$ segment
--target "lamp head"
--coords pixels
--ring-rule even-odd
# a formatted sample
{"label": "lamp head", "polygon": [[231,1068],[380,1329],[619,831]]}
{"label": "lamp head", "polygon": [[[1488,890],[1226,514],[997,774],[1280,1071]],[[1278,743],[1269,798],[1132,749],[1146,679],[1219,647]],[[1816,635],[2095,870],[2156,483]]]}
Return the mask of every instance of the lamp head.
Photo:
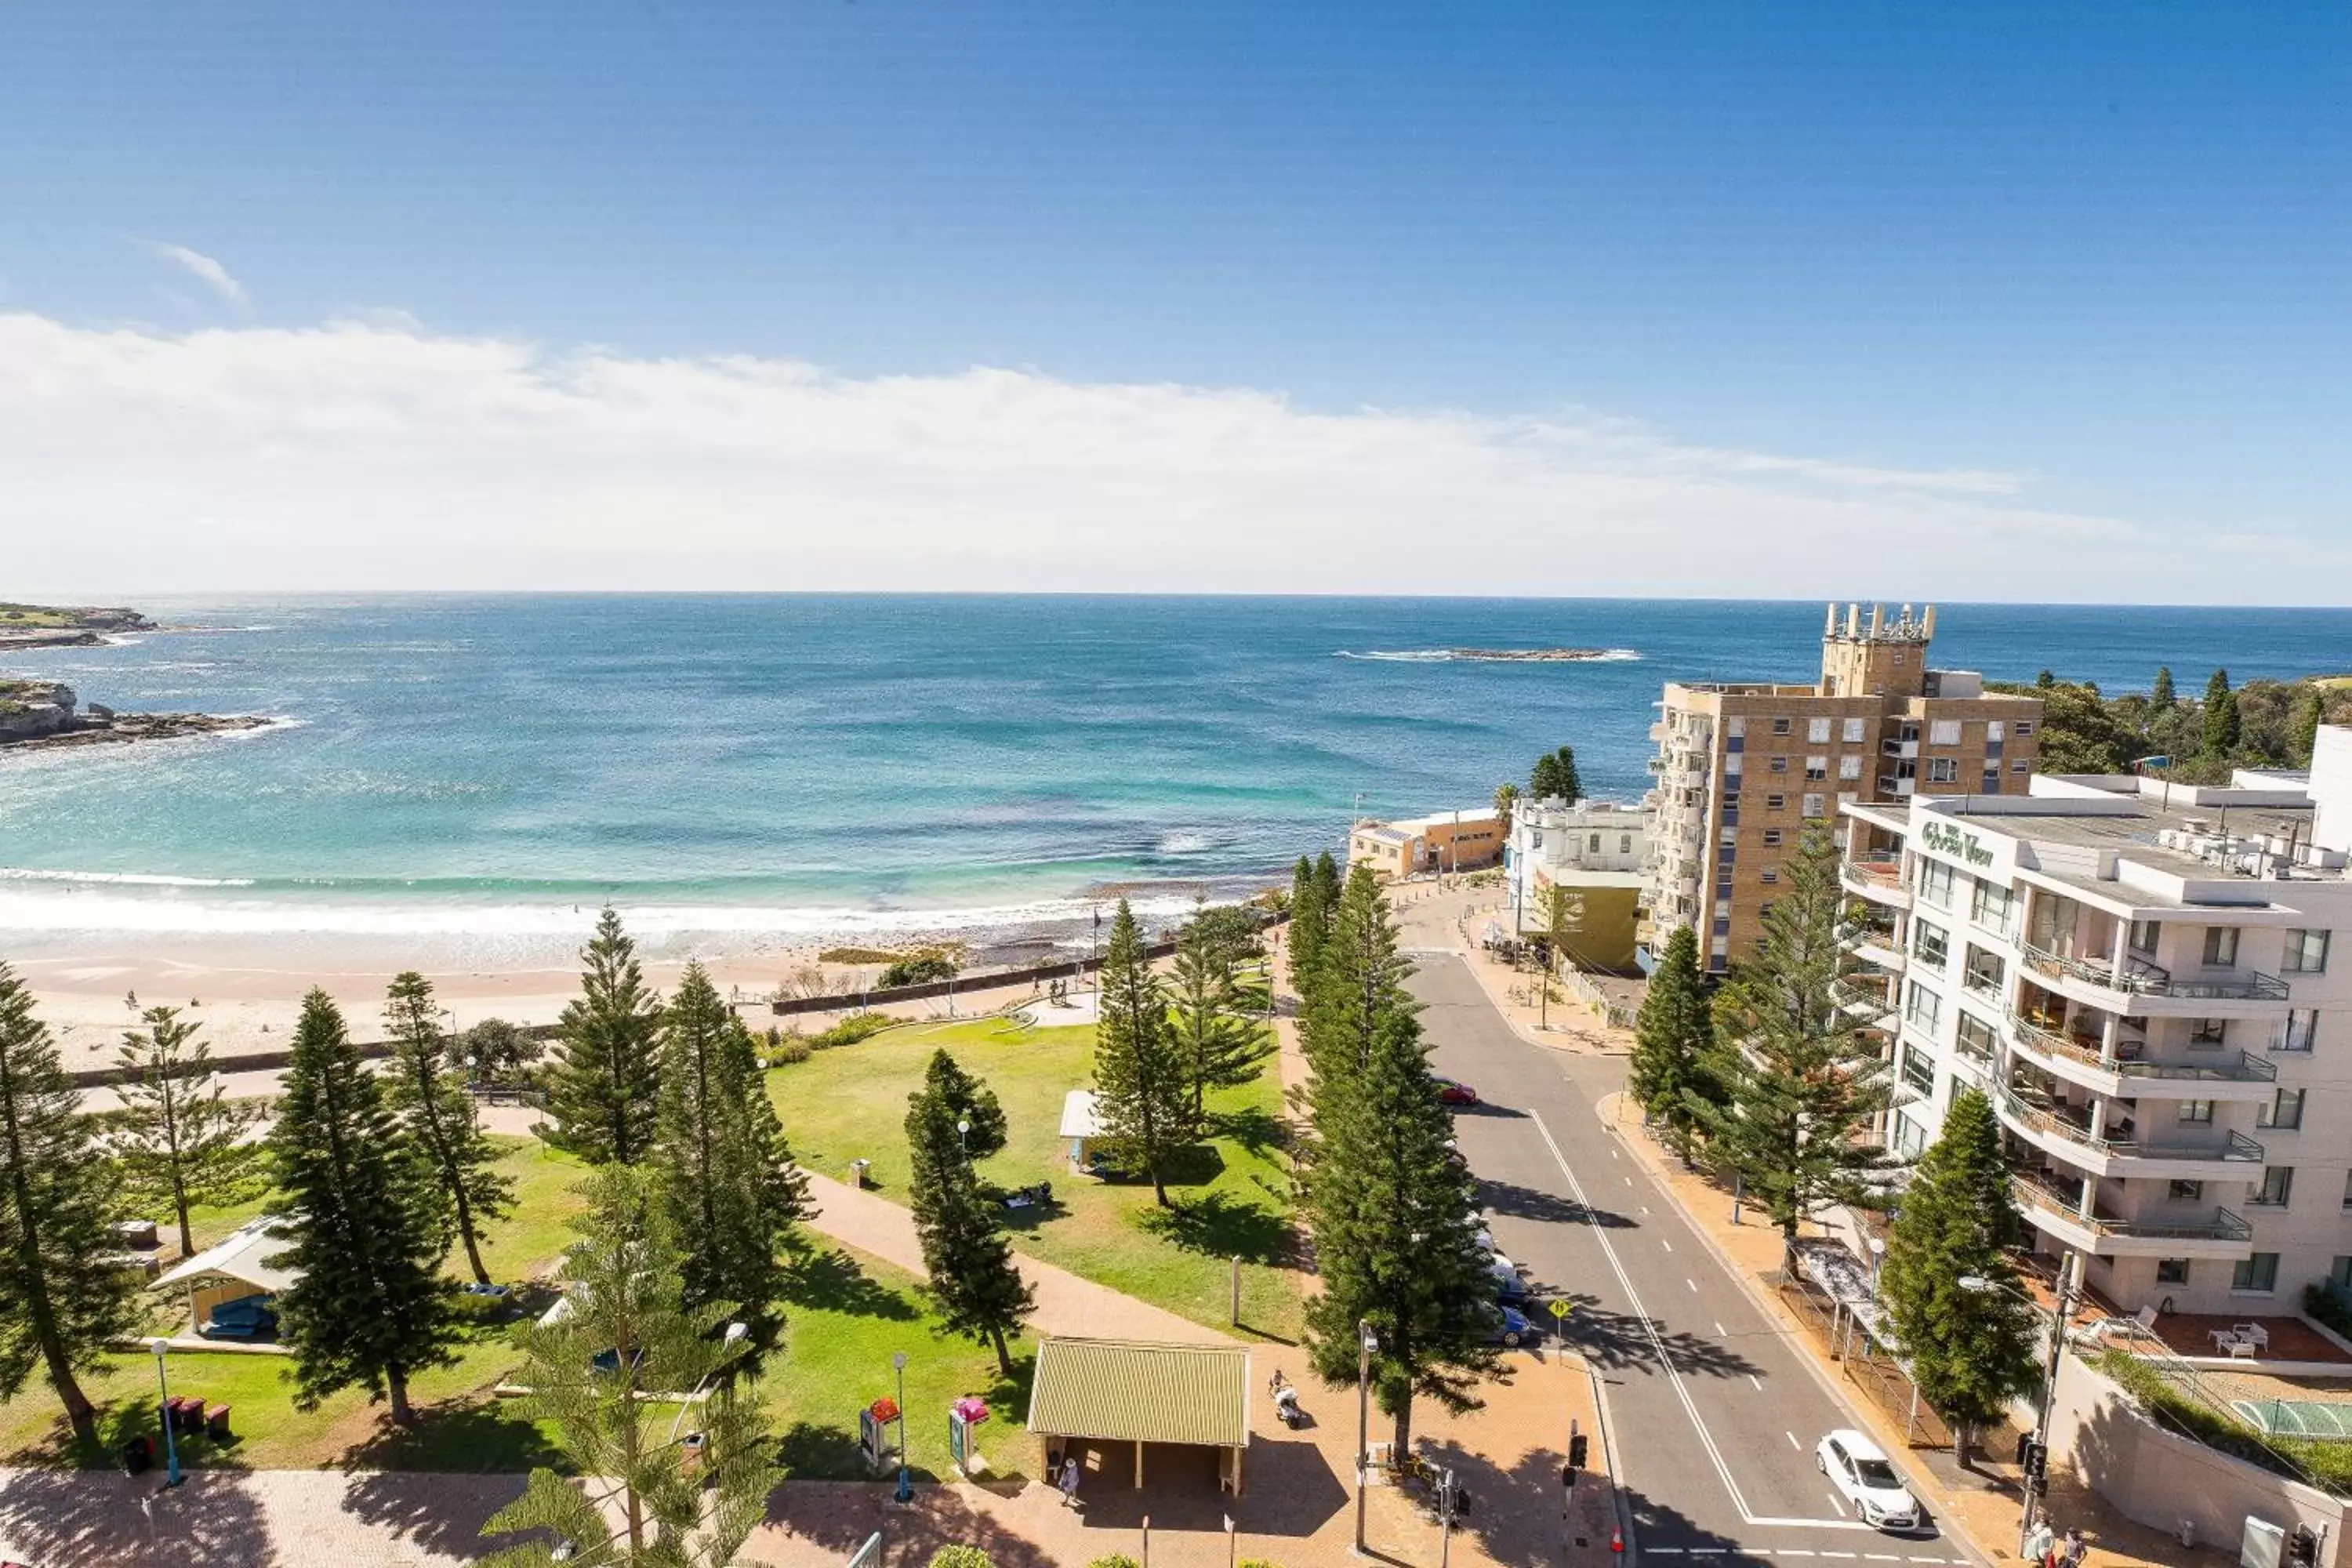
{"label": "lamp head", "polygon": [[155,1337],[149,1342],[151,1349],[159,1361],[164,1358],[170,1347],[170,1340],[164,1337]]}
{"label": "lamp head", "polygon": [[748,1336],[748,1324],[739,1321],[728,1323],[724,1332],[723,1342],[732,1344],[744,1341]]}
{"label": "lamp head", "polygon": [[894,1369],[903,1372],[908,1362],[908,1354],[902,1351],[894,1352],[891,1359]]}
{"label": "lamp head", "polygon": [[1983,1292],[1993,1289],[1992,1282],[1984,1277],[1971,1274],[1965,1274],[1958,1277],[1956,1282],[1960,1288],[1974,1292]]}

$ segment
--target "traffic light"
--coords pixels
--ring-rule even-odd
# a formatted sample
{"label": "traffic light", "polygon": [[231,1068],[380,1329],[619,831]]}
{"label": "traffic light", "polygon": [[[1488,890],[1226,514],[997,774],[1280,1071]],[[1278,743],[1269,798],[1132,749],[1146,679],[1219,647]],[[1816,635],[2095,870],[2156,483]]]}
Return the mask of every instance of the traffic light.
{"label": "traffic light", "polygon": [[2309,1526],[2298,1525],[2287,1535],[2284,1549],[2284,1561],[2292,1568],[2314,1568],[2316,1560],[2317,1538]]}
{"label": "traffic light", "polygon": [[2046,1479],[2048,1450],[2046,1442],[2029,1437],[2025,1446],[2022,1457],[2022,1468],[2026,1476],[2032,1480],[2041,1481]]}
{"label": "traffic light", "polygon": [[1571,1436],[1569,1452],[1569,1465],[1571,1469],[1580,1470],[1588,1466],[1589,1438],[1586,1435],[1580,1433]]}

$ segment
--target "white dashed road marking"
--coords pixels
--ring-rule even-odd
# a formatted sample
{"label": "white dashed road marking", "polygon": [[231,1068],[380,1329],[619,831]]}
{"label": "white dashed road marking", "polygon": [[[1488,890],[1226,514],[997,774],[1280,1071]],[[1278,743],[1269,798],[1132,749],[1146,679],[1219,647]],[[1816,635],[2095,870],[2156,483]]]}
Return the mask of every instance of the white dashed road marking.
{"label": "white dashed road marking", "polygon": [[1792,1448],[1801,1453],[1802,1452],[1802,1446],[1793,1432],[1784,1432],[1791,1445]]}
{"label": "white dashed road marking", "polygon": [[1670,1254],[1673,1250],[1671,1241],[1662,1237],[1662,1245]]}
{"label": "white dashed road marking", "polygon": [[1762,1392],[1762,1385],[1755,1374],[1751,1373],[1748,1377],[1753,1388],[1759,1392]]}
{"label": "white dashed road marking", "polygon": [[1686,1277],[1685,1281],[1686,1286],[1696,1294],[1697,1290],[1697,1288],[1693,1280]]}
{"label": "white dashed road marking", "polygon": [[1719,1321],[1714,1323],[1715,1331],[1718,1337],[1727,1337],[1727,1331]]}

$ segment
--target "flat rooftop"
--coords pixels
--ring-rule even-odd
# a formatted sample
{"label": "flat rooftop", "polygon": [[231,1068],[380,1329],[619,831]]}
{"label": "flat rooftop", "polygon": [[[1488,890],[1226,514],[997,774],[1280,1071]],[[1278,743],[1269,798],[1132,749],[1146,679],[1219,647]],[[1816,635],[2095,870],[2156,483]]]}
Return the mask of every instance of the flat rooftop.
{"label": "flat rooftop", "polygon": [[[2242,870],[2159,842],[2159,835],[2168,830],[2206,837],[2256,838],[2273,836],[2310,845],[2315,811],[2312,805],[2187,804],[2164,805],[2160,797],[2118,794],[2086,799],[2080,814],[2052,810],[2065,797],[2044,795],[2022,797],[1947,796],[1938,802],[1938,815],[1977,821],[2016,838],[2116,853],[2145,866],[2193,879],[2245,875]],[[2344,880],[2343,873],[2298,868],[2294,880]],[[2002,800],[2032,801],[2034,810],[2003,809]]]}

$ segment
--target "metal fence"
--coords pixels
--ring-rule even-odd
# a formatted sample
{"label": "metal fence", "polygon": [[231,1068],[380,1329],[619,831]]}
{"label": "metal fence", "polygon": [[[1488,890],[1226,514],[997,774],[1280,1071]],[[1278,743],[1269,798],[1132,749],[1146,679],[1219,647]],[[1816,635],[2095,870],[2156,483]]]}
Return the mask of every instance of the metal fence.
{"label": "metal fence", "polygon": [[1781,1298],[1852,1384],[1865,1394],[1889,1418],[1902,1425],[1906,1445],[1914,1448],[1950,1448],[1954,1441],[1950,1427],[1920,1394],[1914,1381],[1897,1360],[1843,1304],[1809,1280],[1784,1272],[1778,1282]]}

